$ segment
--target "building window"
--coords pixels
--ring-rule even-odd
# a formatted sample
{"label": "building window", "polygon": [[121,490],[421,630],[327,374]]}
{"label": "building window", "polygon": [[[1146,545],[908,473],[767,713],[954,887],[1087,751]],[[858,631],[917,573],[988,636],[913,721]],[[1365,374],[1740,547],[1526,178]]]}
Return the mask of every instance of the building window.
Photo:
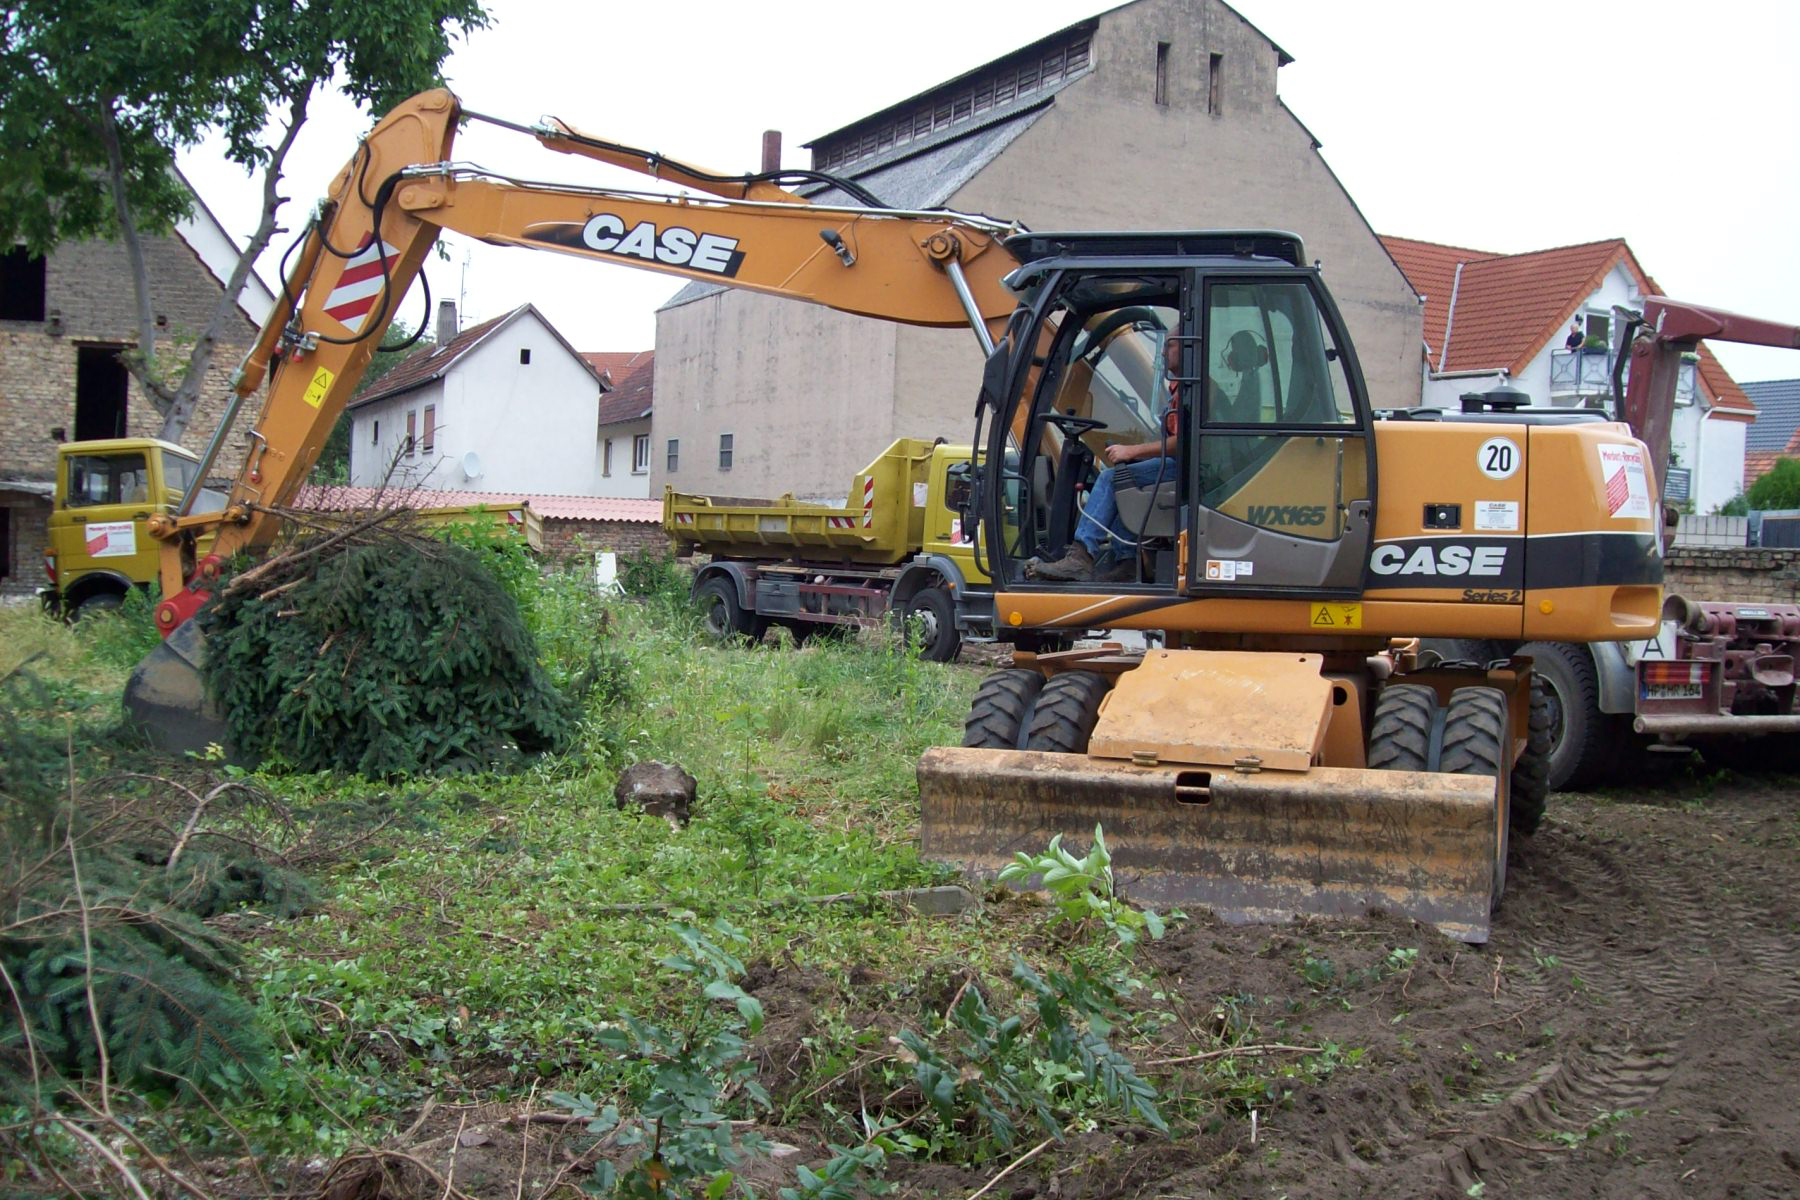
{"label": "building window", "polygon": [[529,365],[531,361],[531,350],[528,348],[521,348],[519,352],[519,361],[521,365]]}
{"label": "building window", "polygon": [[669,473],[674,473],[678,470],[679,456],[679,444],[678,439],[670,438],[667,444],[667,464],[666,468]]}
{"label": "building window", "polygon": [[724,472],[732,469],[733,447],[734,434],[724,433],[720,435],[719,448],[719,469]]}
{"label": "building window", "polygon": [[46,261],[43,257],[32,255],[23,246],[13,248],[0,257],[0,320],[41,321],[45,319]]}
{"label": "building window", "polygon": [[430,453],[434,451],[436,422],[434,405],[427,405],[423,411],[423,425],[422,448],[423,452]]}
{"label": "building window", "polygon": [[378,446],[380,439],[380,424],[378,419],[372,422],[372,430],[371,445]]}
{"label": "building window", "polygon": [[634,436],[633,458],[633,474],[640,474],[648,471],[651,451],[651,440],[649,434],[642,434]]}
{"label": "building window", "polygon": [[416,411],[409,410],[406,415],[406,432],[404,453],[407,458],[414,457],[416,448],[417,418]]}
{"label": "building window", "polygon": [[1168,103],[1168,65],[1170,42],[1158,42],[1156,46],[1154,96],[1154,104],[1165,107]]}
{"label": "building window", "polygon": [[75,438],[79,441],[124,437],[128,432],[128,373],[119,359],[120,346],[80,346],[77,351],[75,423]]}
{"label": "building window", "polygon": [[1216,115],[1222,112],[1221,81],[1223,55],[1219,53],[1209,54],[1207,112]]}
{"label": "building window", "polygon": [[613,439],[605,438],[603,445],[602,468],[603,477],[610,477],[612,470]]}

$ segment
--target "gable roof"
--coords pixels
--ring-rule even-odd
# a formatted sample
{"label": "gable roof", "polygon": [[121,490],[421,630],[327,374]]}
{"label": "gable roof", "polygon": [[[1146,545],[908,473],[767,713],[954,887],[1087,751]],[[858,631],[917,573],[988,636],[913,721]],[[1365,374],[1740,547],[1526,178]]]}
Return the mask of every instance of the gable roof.
{"label": "gable roof", "polygon": [[582,357],[601,374],[609,389],[601,398],[597,422],[600,427],[640,420],[650,415],[653,407],[653,372],[654,350],[631,352],[583,352]]}
{"label": "gable roof", "polygon": [[424,348],[416,351],[387,373],[371,391],[352,400],[347,407],[355,409],[416,389],[443,378],[450,369],[490,337],[527,313],[536,318],[557,340],[569,355],[576,360],[592,375],[597,386],[601,385],[600,373],[587,359],[574,350],[556,328],[529,302],[511,311],[463,330],[443,345]]}
{"label": "gable roof", "polygon": [[[1384,235],[1381,241],[1424,302],[1424,330],[1430,369],[1435,372],[1502,370],[1518,376],[1547,345],[1551,346],[1615,267],[1624,268],[1646,295],[1663,294],[1624,241],[1618,238],[1509,255],[1492,253]],[[1698,373],[1721,414],[1753,414],[1755,407],[1703,343],[1699,347]]]}
{"label": "gable roof", "polygon": [[[193,213],[176,221],[174,232],[190,249],[222,287],[228,282],[242,255],[244,249],[217,218],[191,183],[172,163],[169,169],[194,200]],[[253,265],[236,300],[237,306],[252,325],[259,327],[266,322],[275,302],[274,293],[261,277]]]}
{"label": "gable roof", "polygon": [[1785,451],[1800,428],[1800,378],[1744,383],[1742,389],[1756,406],[1758,415],[1746,432],[1746,451]]}

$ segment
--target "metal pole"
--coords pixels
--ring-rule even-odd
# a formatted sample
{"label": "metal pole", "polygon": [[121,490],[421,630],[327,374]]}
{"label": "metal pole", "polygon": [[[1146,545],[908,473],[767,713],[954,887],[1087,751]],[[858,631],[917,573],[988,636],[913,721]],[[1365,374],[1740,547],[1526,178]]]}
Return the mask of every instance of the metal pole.
{"label": "metal pole", "polygon": [[945,262],[945,270],[981,346],[984,356],[990,356],[994,353],[995,345],[987,330],[986,325],[959,263],[953,259]]}
{"label": "metal pole", "polygon": [[243,395],[234,390],[202,457],[197,473],[184,494],[177,510],[177,516],[188,516],[220,451],[242,403]]}

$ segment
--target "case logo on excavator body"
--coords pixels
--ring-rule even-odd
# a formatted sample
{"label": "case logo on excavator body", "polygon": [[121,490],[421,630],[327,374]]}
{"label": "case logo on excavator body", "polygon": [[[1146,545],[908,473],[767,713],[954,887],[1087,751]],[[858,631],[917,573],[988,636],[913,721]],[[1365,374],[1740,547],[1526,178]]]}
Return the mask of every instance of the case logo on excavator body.
{"label": "case logo on excavator body", "polygon": [[591,217],[581,229],[581,242],[587,249],[605,254],[631,257],[672,266],[683,266],[728,277],[735,276],[743,258],[736,239],[675,226],[659,229],[653,222],[643,221],[629,227],[621,217],[606,212]]}
{"label": "case logo on excavator body", "polygon": [[650,220],[629,224],[625,218],[613,213],[597,213],[580,224],[573,222],[546,222],[528,227],[521,235],[528,241],[586,254],[595,254],[694,270],[728,278],[736,276],[744,258],[737,238],[697,231],[678,225],[660,227]]}
{"label": "case logo on excavator body", "polygon": [[1382,576],[1446,576],[1501,577],[1507,570],[1508,548],[1503,545],[1437,544],[1426,542],[1409,547],[1392,543],[1382,544],[1370,555],[1369,570]]}

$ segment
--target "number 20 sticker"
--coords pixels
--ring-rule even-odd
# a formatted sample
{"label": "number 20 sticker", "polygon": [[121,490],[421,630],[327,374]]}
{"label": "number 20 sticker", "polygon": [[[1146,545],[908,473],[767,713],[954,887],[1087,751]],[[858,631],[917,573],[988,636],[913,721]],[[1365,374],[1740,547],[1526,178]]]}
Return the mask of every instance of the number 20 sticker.
{"label": "number 20 sticker", "polygon": [[1478,467],[1486,477],[1496,480],[1504,480],[1515,474],[1522,462],[1522,452],[1514,441],[1505,437],[1494,437],[1483,442],[1478,451]]}

